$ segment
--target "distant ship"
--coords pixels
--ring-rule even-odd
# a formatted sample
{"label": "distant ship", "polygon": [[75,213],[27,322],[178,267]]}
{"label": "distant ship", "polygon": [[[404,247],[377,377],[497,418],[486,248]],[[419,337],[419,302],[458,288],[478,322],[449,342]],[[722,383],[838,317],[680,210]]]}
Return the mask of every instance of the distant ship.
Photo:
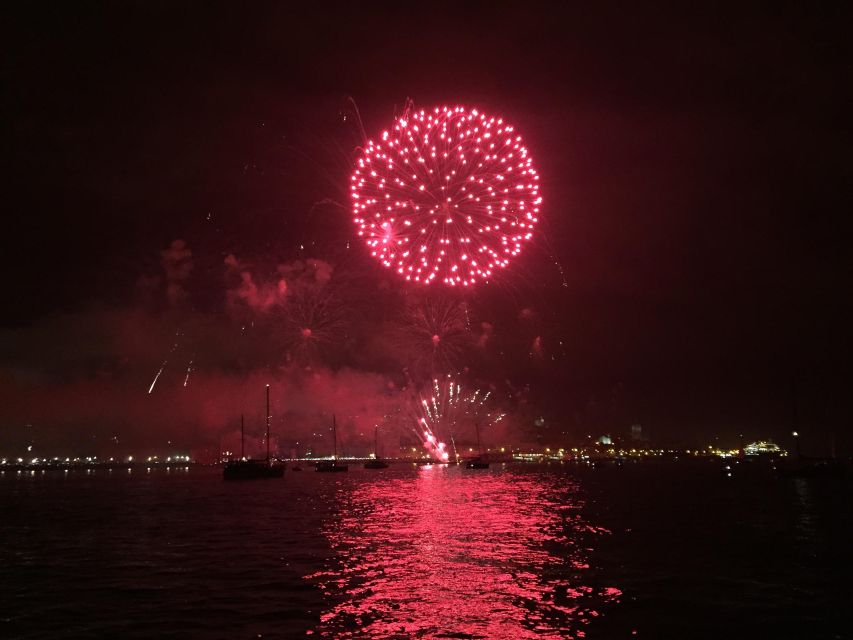
{"label": "distant ship", "polygon": [[383,469],[388,468],[389,465],[380,458],[378,450],[378,427],[375,427],[374,459],[368,460],[364,465],[364,469]]}
{"label": "distant ship", "polygon": [[282,478],[284,469],[282,464],[274,463],[270,458],[270,434],[269,385],[266,385],[266,441],[267,447],[266,458],[262,460],[246,459],[244,453],[244,421],[241,413],[241,459],[228,461],[225,465],[223,471],[223,479],[228,480],[243,480],[273,478]]}
{"label": "distant ship", "polygon": [[483,455],[480,442],[479,429],[479,424],[475,420],[475,427],[476,433],[478,454],[476,457],[468,458],[465,462],[465,467],[469,469],[488,469],[490,465],[488,457]]}
{"label": "distant ship", "polygon": [[333,423],[332,427],[333,433],[333,460],[323,460],[317,461],[315,469],[318,472],[344,472],[348,471],[348,465],[338,463],[337,456],[336,433],[336,423],[335,416],[333,413]]}

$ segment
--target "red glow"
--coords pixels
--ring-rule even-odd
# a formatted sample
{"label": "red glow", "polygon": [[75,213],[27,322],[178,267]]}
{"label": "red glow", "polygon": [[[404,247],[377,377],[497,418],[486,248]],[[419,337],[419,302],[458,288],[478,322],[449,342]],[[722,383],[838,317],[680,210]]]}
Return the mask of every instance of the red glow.
{"label": "red glow", "polygon": [[418,477],[359,483],[338,493],[340,513],[330,520],[324,532],[338,558],[328,570],[312,576],[337,604],[322,614],[318,630],[320,637],[480,637],[498,639],[581,638],[586,624],[600,615],[602,608],[621,597],[618,588],[596,585],[586,570],[588,548],[606,531],[583,520],[579,515],[582,502],[574,485],[562,479],[499,473],[472,476],[459,467],[434,466],[419,467]]}
{"label": "red glow", "polygon": [[492,277],[496,268],[504,268],[521,251],[522,243],[531,239],[540,211],[539,178],[526,147],[512,125],[474,109],[437,107],[432,110],[409,113],[397,119],[392,130],[382,132],[380,142],[368,141],[351,179],[351,196],[355,221],[373,256],[406,280],[427,285],[437,281],[449,286],[469,286]]}

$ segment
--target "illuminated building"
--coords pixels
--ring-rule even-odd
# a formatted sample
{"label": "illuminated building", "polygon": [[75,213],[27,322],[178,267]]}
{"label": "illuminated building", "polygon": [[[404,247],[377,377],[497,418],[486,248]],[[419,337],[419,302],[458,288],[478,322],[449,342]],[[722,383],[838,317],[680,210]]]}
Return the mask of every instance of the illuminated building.
{"label": "illuminated building", "polygon": [[767,455],[786,455],[786,452],[782,451],[778,445],[770,441],[759,441],[750,444],[743,448],[746,456]]}

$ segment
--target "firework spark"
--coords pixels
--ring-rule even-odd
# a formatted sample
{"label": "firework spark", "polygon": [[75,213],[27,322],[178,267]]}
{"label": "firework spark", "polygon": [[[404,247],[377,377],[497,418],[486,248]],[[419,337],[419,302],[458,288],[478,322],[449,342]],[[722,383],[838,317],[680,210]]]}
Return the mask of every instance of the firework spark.
{"label": "firework spark", "polygon": [[368,141],[351,177],[351,195],[355,223],[373,255],[387,268],[393,268],[404,280],[427,285],[437,282],[450,286],[467,287],[491,278],[496,270],[507,267],[511,259],[519,254],[524,242],[531,240],[542,200],[539,191],[539,178],[529,153],[513,127],[502,119],[488,116],[475,109],[437,107],[430,111],[410,112],[397,119],[392,130],[382,132],[380,142]]}

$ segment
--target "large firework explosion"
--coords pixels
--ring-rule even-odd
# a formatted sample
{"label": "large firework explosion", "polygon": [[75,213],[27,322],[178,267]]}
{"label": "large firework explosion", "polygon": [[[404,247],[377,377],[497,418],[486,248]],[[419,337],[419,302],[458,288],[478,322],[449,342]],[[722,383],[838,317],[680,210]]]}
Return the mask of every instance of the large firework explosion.
{"label": "large firework explosion", "polygon": [[519,254],[523,243],[531,239],[540,209],[539,178],[526,147],[512,125],[474,109],[439,107],[407,113],[397,119],[391,131],[383,131],[379,142],[368,141],[351,177],[351,196],[355,221],[373,256],[406,280],[427,285],[437,281],[449,286],[467,287],[492,277],[495,270],[507,267],[511,259]]}

